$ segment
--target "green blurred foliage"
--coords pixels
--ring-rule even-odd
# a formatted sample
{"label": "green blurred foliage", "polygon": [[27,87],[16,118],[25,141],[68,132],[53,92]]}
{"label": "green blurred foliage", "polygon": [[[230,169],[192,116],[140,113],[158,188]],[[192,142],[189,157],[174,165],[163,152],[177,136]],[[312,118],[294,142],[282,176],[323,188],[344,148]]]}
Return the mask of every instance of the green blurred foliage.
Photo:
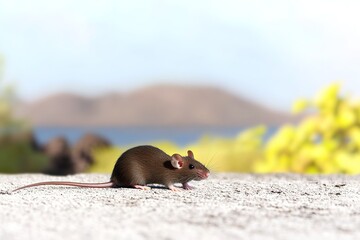
{"label": "green blurred foliage", "polygon": [[32,172],[39,172],[45,167],[47,160],[44,155],[34,150],[32,146],[32,140],[31,129],[26,122],[15,118],[12,111],[15,97],[14,91],[12,87],[8,86],[3,83],[4,67],[5,62],[3,57],[0,54],[0,172],[7,173]]}
{"label": "green blurred foliage", "polygon": [[[279,172],[312,173],[346,173],[351,174],[360,173],[360,101],[354,101],[348,96],[340,95],[340,84],[332,84],[323,90],[312,100],[300,99],[295,102],[292,109],[294,113],[302,113],[306,116],[296,125],[283,125],[266,143],[262,142],[267,129],[263,126],[255,127],[241,133],[233,139],[222,139],[209,136],[205,136],[194,144],[181,148],[169,142],[155,143],[153,144],[169,154],[178,153],[185,155],[187,149],[192,149],[196,158],[206,164],[214,171],[270,173]],[[119,155],[126,149],[114,148],[110,149],[102,149],[95,151],[96,164],[89,171],[111,172],[114,164]]]}
{"label": "green blurred foliage", "polygon": [[34,151],[28,141],[14,141],[16,142],[8,141],[0,143],[0,172],[5,173],[13,173],[36,172],[41,172],[47,164],[47,159],[44,155],[39,152]]}
{"label": "green blurred foliage", "polygon": [[4,58],[0,55],[0,128],[2,131],[0,134],[4,135],[12,126],[15,122],[12,115],[12,111],[11,104],[13,95],[13,91],[11,87],[3,84],[4,72],[4,68],[5,62]]}

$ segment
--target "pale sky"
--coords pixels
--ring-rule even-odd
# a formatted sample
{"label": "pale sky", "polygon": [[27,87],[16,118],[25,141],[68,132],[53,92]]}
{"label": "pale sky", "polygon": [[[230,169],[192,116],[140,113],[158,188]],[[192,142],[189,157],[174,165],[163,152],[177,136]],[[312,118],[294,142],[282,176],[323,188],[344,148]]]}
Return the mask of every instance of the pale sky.
{"label": "pale sky", "polygon": [[209,84],[222,87],[236,93],[242,94],[261,103],[287,111],[296,98],[313,96],[317,91],[331,82],[342,80],[345,91],[360,97],[360,2],[343,0],[277,1],[181,0],[177,1],[153,0],[106,1],[84,0],[36,0],[32,1],[0,0],[0,51],[6,60],[6,81],[16,84],[18,94],[23,98],[33,100],[52,93],[68,91],[85,95],[97,95],[110,91],[126,91],[158,82],[184,84]]}

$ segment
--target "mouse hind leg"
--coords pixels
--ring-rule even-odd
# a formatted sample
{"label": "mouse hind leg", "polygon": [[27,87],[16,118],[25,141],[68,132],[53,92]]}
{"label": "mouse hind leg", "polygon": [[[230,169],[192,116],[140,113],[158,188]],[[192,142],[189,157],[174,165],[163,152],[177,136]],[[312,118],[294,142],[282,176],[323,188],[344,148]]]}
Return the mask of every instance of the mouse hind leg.
{"label": "mouse hind leg", "polygon": [[145,179],[144,178],[144,177],[137,176],[136,179],[134,177],[134,181],[132,181],[130,185],[132,186],[130,187],[133,187],[137,189],[146,190],[150,190],[151,188],[145,185],[147,184]]}
{"label": "mouse hind leg", "polygon": [[149,186],[141,185],[133,185],[134,188],[144,190],[150,190],[151,188]]}
{"label": "mouse hind leg", "polygon": [[[116,179],[118,184],[116,185],[123,187],[129,187],[144,190],[148,190],[151,188],[147,186],[146,187],[147,181],[145,175],[144,177],[143,168],[140,166],[132,162],[127,162],[127,167],[121,165],[121,167],[119,164],[119,171],[114,174],[116,177],[117,175]],[[127,169],[127,171],[124,170]]]}

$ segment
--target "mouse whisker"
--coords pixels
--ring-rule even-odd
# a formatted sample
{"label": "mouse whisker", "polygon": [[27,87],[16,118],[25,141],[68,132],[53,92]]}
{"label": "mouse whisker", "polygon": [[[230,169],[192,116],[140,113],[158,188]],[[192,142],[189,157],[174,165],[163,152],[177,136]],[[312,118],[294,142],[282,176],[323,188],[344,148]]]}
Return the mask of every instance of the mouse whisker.
{"label": "mouse whisker", "polygon": [[184,176],[181,178],[181,182],[187,182],[191,180],[192,180],[192,178],[187,176]]}
{"label": "mouse whisker", "polygon": [[183,182],[188,182],[194,179],[192,178],[194,177],[187,176],[183,176],[180,181]]}
{"label": "mouse whisker", "polygon": [[210,169],[217,171],[215,170],[219,169],[220,165],[220,162],[219,161],[216,161],[212,162],[211,166],[209,166],[209,170]]}
{"label": "mouse whisker", "polygon": [[207,163],[205,165],[208,169],[211,165],[213,161],[216,154],[215,152],[212,157],[211,157],[209,161],[207,161]]}
{"label": "mouse whisker", "polygon": [[212,161],[214,162],[211,162],[211,165],[210,163],[208,167],[211,169],[218,165],[220,163],[216,161]]}

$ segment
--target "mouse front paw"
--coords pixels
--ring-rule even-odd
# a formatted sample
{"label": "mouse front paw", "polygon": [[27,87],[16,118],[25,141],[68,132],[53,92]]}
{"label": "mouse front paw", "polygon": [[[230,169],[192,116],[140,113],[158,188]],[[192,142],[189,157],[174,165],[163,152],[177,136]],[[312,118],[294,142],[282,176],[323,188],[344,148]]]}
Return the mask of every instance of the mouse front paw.
{"label": "mouse front paw", "polygon": [[183,189],[187,190],[191,190],[195,188],[191,186],[186,182],[187,183],[183,183],[183,185],[182,183]]}
{"label": "mouse front paw", "polygon": [[168,188],[172,191],[177,192],[181,191],[181,189],[172,185],[168,186]]}

